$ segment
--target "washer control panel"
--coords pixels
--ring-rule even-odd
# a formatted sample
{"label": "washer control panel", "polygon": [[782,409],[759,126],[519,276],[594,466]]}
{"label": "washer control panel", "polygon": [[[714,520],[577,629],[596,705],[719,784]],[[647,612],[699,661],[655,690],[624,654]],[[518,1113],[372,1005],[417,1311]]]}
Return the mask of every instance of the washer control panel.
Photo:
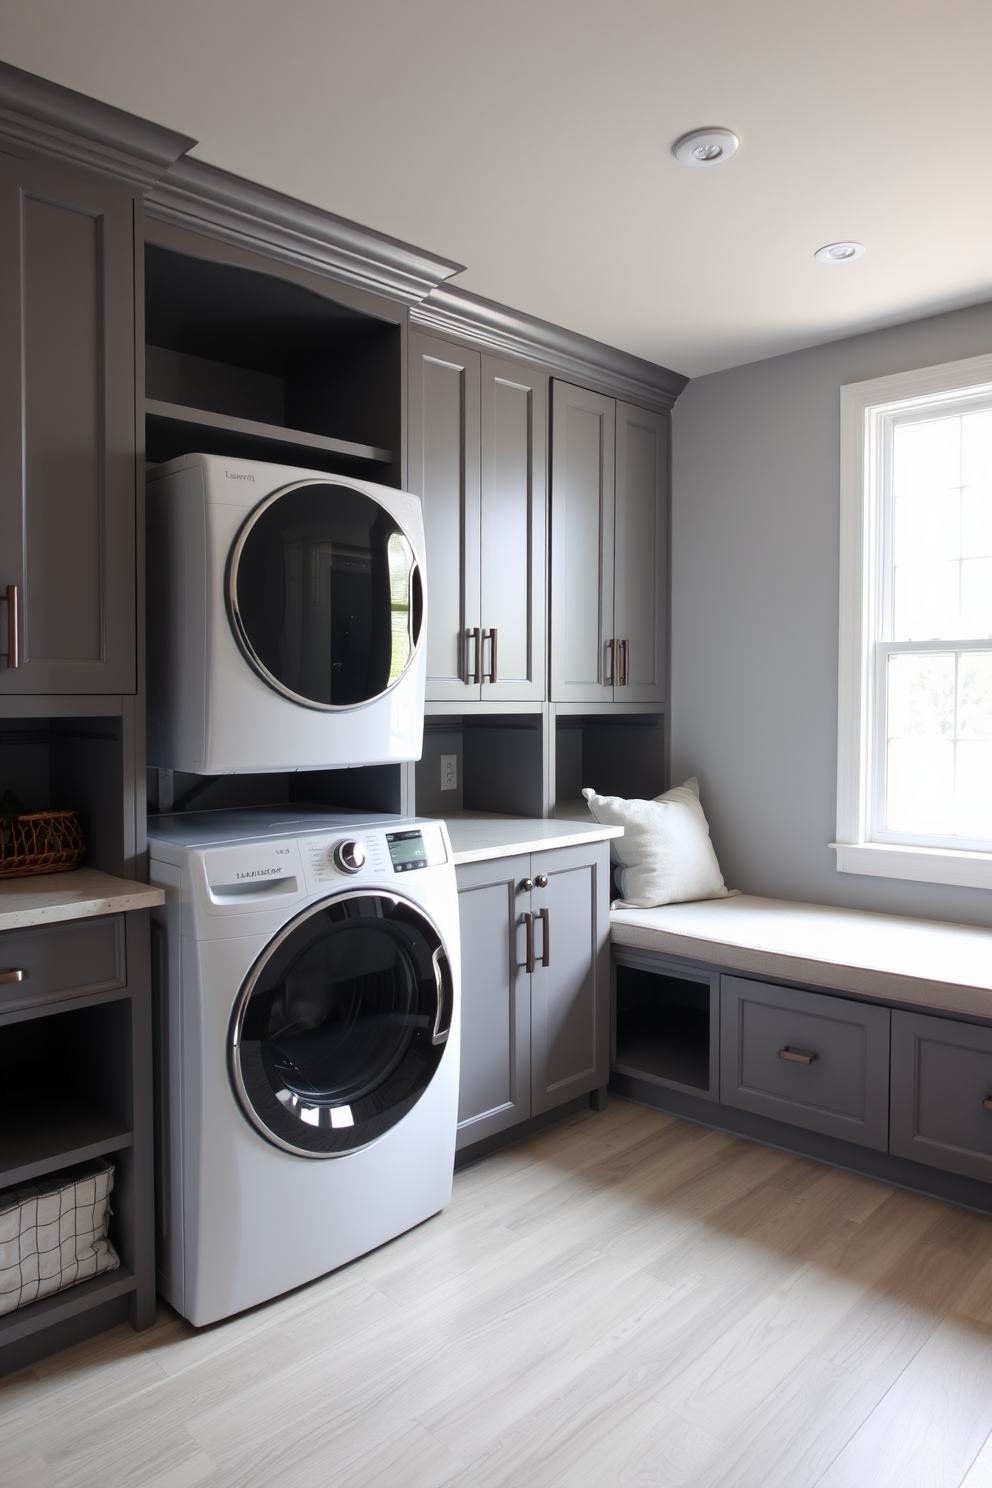
{"label": "washer control panel", "polygon": [[326,833],[300,841],[309,892],[341,884],[343,878],[361,881],[371,879],[386,880],[396,875],[446,863],[447,853],[441,823],[426,822],[392,831],[376,829],[358,830],[353,837],[336,837]]}

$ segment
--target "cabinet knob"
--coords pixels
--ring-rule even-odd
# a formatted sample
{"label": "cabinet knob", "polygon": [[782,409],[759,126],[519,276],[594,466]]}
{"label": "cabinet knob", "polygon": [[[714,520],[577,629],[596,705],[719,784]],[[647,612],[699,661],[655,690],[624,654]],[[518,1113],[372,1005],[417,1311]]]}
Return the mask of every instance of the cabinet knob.
{"label": "cabinet knob", "polygon": [[549,882],[547,874],[542,873],[537,875],[534,881],[537,888],[546,888]]}
{"label": "cabinet knob", "polygon": [[528,877],[522,880],[519,887],[521,892],[530,892],[535,888],[534,880]]}

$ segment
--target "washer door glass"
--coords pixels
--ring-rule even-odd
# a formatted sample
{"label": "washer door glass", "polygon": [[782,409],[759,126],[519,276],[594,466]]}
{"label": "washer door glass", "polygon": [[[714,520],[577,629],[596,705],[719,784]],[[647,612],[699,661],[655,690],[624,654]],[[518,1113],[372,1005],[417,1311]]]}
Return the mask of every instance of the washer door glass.
{"label": "washer door glass", "polygon": [[297,701],[319,708],[345,708],[361,705],[387,692],[407,670],[419,639],[423,608],[419,572],[410,542],[395,519],[373,498],[348,484],[330,480],[305,482],[273,495],[250,515],[232,551],[228,584],[229,609],[234,632],[248,661],[270,686]]}
{"label": "washer door glass", "polygon": [[233,1083],[245,1114],[264,1135],[279,1146],[304,1156],[329,1157],[366,1145],[401,1120],[428,1087],[442,1056],[451,1016],[452,988],[448,962],[437,930],[416,906],[402,898],[367,890],[316,905],[285,928],[260,957],[242,989],[232,1022],[230,1051]]}

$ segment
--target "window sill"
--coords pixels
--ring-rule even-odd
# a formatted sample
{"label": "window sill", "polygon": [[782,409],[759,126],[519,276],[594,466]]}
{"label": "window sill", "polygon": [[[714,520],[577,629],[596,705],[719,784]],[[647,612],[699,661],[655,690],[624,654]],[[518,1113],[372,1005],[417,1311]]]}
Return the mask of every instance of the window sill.
{"label": "window sill", "polygon": [[841,872],[992,890],[992,854],[941,849],[870,843],[834,843],[829,844],[837,853],[837,870]]}

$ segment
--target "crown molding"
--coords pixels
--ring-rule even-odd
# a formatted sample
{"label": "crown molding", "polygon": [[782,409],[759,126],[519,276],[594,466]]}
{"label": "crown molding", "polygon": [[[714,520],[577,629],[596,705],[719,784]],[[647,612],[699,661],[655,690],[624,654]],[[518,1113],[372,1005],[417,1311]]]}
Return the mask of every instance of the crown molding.
{"label": "crown molding", "polygon": [[183,154],[197,141],[0,61],[0,143],[40,152],[48,157],[108,175],[142,191],[147,189]]}
{"label": "crown molding", "polygon": [[670,410],[690,380],[685,376],[572,331],[513,310],[451,285],[438,287],[410,310],[410,321],[423,328],[466,339],[499,352],[521,356],[547,364],[558,376],[573,375],[581,384],[595,383],[606,387],[616,396],[662,411]]}
{"label": "crown molding", "polygon": [[413,305],[445,279],[462,270],[463,266],[194,159],[182,158],[158,182],[146,200],[146,214],[152,218],[189,229],[331,275],[350,284]]}

